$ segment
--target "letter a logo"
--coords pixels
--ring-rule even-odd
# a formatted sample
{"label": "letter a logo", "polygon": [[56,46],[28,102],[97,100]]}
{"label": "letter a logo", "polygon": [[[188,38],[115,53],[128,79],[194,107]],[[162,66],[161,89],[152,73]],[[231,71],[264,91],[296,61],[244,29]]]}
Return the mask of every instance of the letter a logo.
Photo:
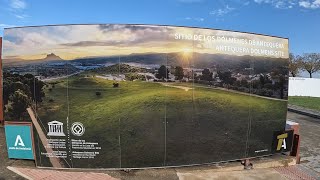
{"label": "letter a logo", "polygon": [[286,141],[285,141],[288,136],[288,134],[286,133],[284,134],[278,135],[277,137],[278,141],[277,150],[278,151],[282,148],[286,149]]}
{"label": "letter a logo", "polygon": [[19,135],[17,135],[15,143],[14,147],[15,146],[19,146],[17,145],[21,146],[25,146],[23,141],[22,140],[21,136]]}
{"label": "letter a logo", "polygon": [[283,139],[283,143],[281,147],[285,149],[286,149],[286,139]]}

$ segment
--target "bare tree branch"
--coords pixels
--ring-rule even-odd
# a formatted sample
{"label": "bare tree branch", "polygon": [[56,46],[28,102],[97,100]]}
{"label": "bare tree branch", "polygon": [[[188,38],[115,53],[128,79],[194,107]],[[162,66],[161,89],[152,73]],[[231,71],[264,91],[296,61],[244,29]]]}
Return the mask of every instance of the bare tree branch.
{"label": "bare tree branch", "polygon": [[301,61],[301,64],[302,68],[308,72],[310,76],[310,78],[312,78],[312,74],[320,70],[320,53],[307,53],[300,56],[298,56],[299,61]]}

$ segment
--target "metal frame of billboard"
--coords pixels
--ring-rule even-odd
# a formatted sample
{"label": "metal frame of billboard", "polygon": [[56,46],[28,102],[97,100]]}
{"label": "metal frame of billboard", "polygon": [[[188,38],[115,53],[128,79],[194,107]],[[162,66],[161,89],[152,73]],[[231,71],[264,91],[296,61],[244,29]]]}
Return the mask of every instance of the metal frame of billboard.
{"label": "metal frame of billboard", "polygon": [[0,109],[1,107],[0,112],[0,125],[4,125],[4,119],[3,104],[3,77],[2,73],[3,75],[2,70],[2,37],[0,37]]}

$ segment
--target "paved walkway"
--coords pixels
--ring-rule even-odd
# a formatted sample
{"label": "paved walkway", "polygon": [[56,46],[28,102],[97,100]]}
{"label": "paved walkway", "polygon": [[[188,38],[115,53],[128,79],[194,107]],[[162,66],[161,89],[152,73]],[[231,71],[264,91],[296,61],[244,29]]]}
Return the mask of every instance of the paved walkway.
{"label": "paved walkway", "polygon": [[8,167],[10,170],[18,174],[27,179],[40,180],[68,180],[117,180],[117,178],[114,178],[108,175],[103,173],[85,172],[80,172],[60,171],[53,170],[37,169],[28,168],[14,167]]}
{"label": "paved walkway", "polygon": [[206,171],[192,172],[186,172],[182,173],[178,172],[179,180],[235,180],[287,180],[285,179],[292,180],[317,180],[315,176],[310,175],[305,171],[303,169],[299,168],[299,164],[294,166],[284,167],[273,168],[257,169],[248,170],[234,171],[225,171],[217,172],[210,170]]}
{"label": "paved walkway", "polygon": [[319,111],[306,108],[294,105],[289,104],[288,107],[288,111],[304,115],[319,119],[320,119],[320,113]]}
{"label": "paved walkway", "polygon": [[309,170],[300,165],[294,165],[296,166],[282,167],[274,168],[277,172],[281,174],[281,176],[285,177],[286,179],[295,180],[317,180],[320,176],[319,176],[312,171]]}
{"label": "paved walkway", "polygon": [[304,168],[299,165],[293,165],[295,166],[271,168],[260,168],[249,170],[245,170],[241,169],[237,170],[224,169],[210,168],[178,168],[162,169],[134,170],[129,172],[115,171],[102,171],[98,172],[92,171],[81,171],[83,172],[72,170],[68,171],[64,170],[54,170],[30,168],[14,167],[7,167],[12,171],[21,176],[27,179],[42,180],[53,180],[57,179],[62,180],[83,180],[87,179],[102,180],[113,180],[124,179],[133,180],[137,179],[142,180],[156,179],[199,180],[270,180],[279,180],[283,179],[294,180],[316,180],[320,177],[315,174],[308,172],[309,170]]}
{"label": "paved walkway", "polygon": [[301,137],[300,150],[301,164],[306,166],[306,167],[310,168],[319,173],[320,173],[320,123],[319,119],[290,112],[288,112],[287,117],[287,119],[289,119],[300,124],[300,133]]}

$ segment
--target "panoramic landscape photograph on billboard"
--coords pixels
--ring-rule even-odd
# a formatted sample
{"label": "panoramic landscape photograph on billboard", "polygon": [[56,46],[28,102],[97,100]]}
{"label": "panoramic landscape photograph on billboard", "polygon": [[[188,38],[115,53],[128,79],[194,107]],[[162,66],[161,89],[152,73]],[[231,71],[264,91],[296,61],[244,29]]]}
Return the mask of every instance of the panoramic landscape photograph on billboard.
{"label": "panoramic landscape photograph on billboard", "polygon": [[184,27],[149,25],[102,24],[98,25],[63,25],[11,28],[5,29],[3,41],[3,95],[5,121],[33,122],[36,166],[60,168],[135,168],[189,165],[236,160],[244,158],[268,155],[273,154],[272,145],[274,132],[283,131],[285,127],[287,108],[288,86],[288,39],[247,33],[219,30]]}

